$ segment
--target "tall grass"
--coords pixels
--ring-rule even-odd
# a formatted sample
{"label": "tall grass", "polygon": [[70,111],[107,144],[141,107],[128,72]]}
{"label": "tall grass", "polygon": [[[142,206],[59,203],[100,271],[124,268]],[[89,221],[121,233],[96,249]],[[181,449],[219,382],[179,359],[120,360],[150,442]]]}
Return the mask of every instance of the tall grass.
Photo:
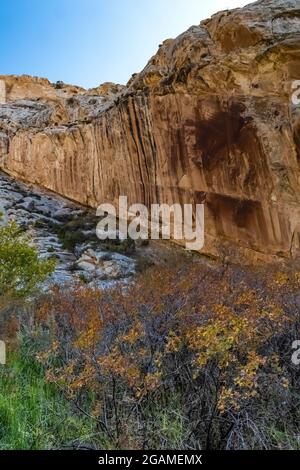
{"label": "tall grass", "polygon": [[12,354],[8,354],[8,365],[0,367],[0,449],[13,450],[37,450],[59,448],[72,448],[91,444],[97,435],[94,426],[94,421],[72,409],[71,405],[56,386],[46,381],[42,366],[37,363],[28,347],[23,346]]}

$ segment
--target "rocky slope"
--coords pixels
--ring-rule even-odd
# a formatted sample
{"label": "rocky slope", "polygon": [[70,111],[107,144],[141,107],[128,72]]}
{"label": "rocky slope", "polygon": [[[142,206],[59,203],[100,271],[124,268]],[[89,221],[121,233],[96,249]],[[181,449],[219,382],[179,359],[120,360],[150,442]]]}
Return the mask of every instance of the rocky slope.
{"label": "rocky slope", "polygon": [[37,248],[41,258],[56,258],[56,268],[50,279],[46,281],[45,287],[49,288],[49,284],[72,284],[77,282],[87,284],[91,287],[109,288],[116,283],[125,284],[135,272],[135,259],[117,252],[118,245],[111,246],[110,252],[96,237],[95,228],[98,221],[95,217],[94,211],[84,208],[47,191],[15,181],[0,172],[0,226],[10,220],[14,220],[29,234],[33,244]]}
{"label": "rocky slope", "polygon": [[116,202],[119,195],[127,195],[130,203],[140,202],[145,203],[205,202],[205,252],[216,253],[227,243],[252,256],[295,256],[299,250],[300,220],[300,107],[291,102],[293,81],[300,80],[300,0],[261,0],[242,9],[220,12],[176,38],[165,41],[141,73],[133,76],[126,87],[110,84],[88,91],[58,83],[53,85],[46,80],[28,77],[0,76],[0,157],[0,167],[10,174],[45,187],[81,203],[94,207],[104,201]]}

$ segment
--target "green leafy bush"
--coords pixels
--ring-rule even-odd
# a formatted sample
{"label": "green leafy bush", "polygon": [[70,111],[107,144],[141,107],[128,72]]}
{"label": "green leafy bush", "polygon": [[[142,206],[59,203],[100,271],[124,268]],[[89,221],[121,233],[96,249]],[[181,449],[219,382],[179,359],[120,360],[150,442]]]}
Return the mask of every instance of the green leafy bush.
{"label": "green leafy bush", "polygon": [[36,249],[30,245],[30,239],[20,228],[16,223],[13,222],[8,225],[0,228],[0,296],[19,297],[25,297],[33,292],[39,284],[45,280],[53,270],[55,266],[55,262],[53,259],[49,260],[40,260]]}

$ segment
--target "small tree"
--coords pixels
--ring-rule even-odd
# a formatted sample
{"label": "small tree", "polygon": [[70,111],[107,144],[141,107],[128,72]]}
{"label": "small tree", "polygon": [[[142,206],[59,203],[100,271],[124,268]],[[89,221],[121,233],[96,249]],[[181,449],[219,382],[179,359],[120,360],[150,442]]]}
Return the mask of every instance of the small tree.
{"label": "small tree", "polygon": [[40,260],[36,249],[30,245],[30,239],[20,228],[14,221],[5,226],[0,228],[0,297],[5,298],[23,298],[31,294],[40,283],[44,281],[53,270],[55,265],[55,260]]}

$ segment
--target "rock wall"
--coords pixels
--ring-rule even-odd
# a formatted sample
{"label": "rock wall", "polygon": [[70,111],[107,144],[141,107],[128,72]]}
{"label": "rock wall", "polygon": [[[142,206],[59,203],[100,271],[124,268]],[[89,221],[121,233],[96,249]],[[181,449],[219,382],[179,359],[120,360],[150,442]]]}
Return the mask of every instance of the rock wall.
{"label": "rock wall", "polygon": [[300,227],[300,107],[292,103],[293,82],[300,79],[300,0],[261,0],[242,9],[221,12],[173,40],[166,40],[141,73],[133,76],[126,87],[110,84],[88,91],[62,84],[51,85],[47,80],[24,77],[0,77],[6,84],[8,104],[0,106],[0,167],[12,175],[48,188],[72,199],[94,207],[105,201],[117,203],[118,195],[127,195],[130,202],[152,203],[205,202],[205,252],[217,254],[224,246],[237,247],[238,252],[257,257],[296,256],[299,251]]}

